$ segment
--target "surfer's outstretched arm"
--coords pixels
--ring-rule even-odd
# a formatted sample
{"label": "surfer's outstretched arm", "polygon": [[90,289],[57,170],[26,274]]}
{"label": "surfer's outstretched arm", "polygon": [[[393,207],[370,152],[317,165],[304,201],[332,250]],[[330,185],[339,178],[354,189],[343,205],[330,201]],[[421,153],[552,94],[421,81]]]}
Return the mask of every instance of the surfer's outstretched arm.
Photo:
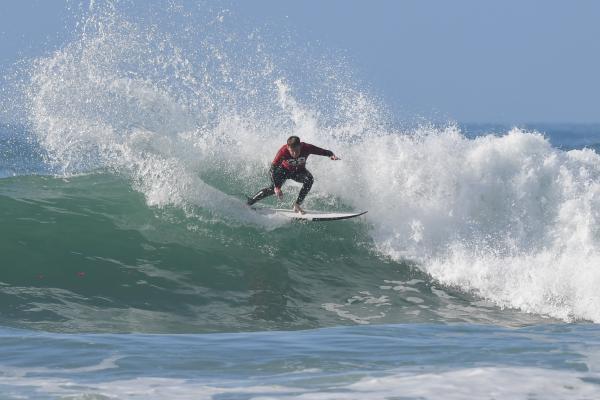
{"label": "surfer's outstretched arm", "polygon": [[305,145],[307,149],[309,154],[313,154],[317,155],[326,156],[330,158],[332,160],[341,160],[330,150],[324,149],[311,144],[306,143]]}

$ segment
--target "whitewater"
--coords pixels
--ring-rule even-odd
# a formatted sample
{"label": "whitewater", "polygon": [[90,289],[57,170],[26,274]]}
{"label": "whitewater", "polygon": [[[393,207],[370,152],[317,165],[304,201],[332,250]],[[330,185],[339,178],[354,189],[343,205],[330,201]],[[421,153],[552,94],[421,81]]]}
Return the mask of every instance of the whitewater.
{"label": "whitewater", "polygon": [[[226,10],[198,14],[170,6],[165,14],[131,15],[120,4],[92,5],[82,13],[72,41],[38,58],[23,61],[9,77],[10,93],[0,104],[6,121],[0,125],[0,250],[3,256],[0,280],[0,387],[7,398],[304,398],[437,398],[450,387],[447,398],[595,398],[599,391],[597,326],[600,319],[600,230],[600,156],[593,140],[600,132],[597,126],[469,126],[454,122],[397,123],[383,102],[355,77],[346,61],[308,49],[275,45]],[[316,179],[305,208],[324,210],[369,210],[361,219],[331,223],[295,223],[259,215],[245,206],[245,196],[264,186],[272,156],[290,135],[335,152],[343,161],[312,157],[307,166]],[[300,186],[288,182],[283,190],[290,204]]]}

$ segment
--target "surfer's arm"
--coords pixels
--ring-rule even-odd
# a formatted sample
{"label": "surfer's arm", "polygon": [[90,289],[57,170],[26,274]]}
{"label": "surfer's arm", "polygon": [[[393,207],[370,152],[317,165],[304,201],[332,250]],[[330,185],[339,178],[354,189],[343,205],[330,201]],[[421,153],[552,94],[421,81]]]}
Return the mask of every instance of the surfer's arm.
{"label": "surfer's arm", "polygon": [[269,171],[275,195],[280,199],[282,198],[283,194],[281,190],[281,186],[283,181],[282,177],[284,173],[283,167],[272,164]]}
{"label": "surfer's arm", "polygon": [[311,144],[305,143],[305,146],[307,146],[308,153],[318,155],[330,157],[332,160],[336,160],[340,159],[330,150],[327,150],[313,145]]}
{"label": "surfer's arm", "polygon": [[281,172],[282,167],[281,165],[283,161],[284,154],[285,154],[286,147],[284,144],[277,153],[271,164],[269,172],[270,176],[275,188],[279,188],[281,186],[277,186],[276,181],[277,183],[276,175],[280,174],[282,171]]}
{"label": "surfer's arm", "polygon": [[274,164],[271,164],[269,171],[269,174],[273,183],[275,184],[276,180],[275,177],[276,175],[282,167]]}
{"label": "surfer's arm", "polygon": [[282,178],[285,173],[284,168],[280,165],[278,165],[272,164],[269,170],[269,174],[274,188],[276,192],[279,190],[284,179],[282,179]]}

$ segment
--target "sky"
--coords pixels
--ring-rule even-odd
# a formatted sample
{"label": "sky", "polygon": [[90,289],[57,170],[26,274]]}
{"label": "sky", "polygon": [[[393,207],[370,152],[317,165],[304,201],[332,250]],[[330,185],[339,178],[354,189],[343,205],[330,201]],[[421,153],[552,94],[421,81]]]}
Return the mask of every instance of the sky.
{"label": "sky", "polygon": [[[600,123],[600,1],[510,0],[496,1],[474,0],[389,0],[369,1],[347,0],[311,0],[297,1],[275,0],[231,1],[207,1],[213,7],[223,7],[248,25],[268,26],[273,40],[278,40],[278,33],[292,32],[296,41],[316,43],[325,51],[344,54],[358,78],[396,114],[469,122],[518,123]],[[76,22],[67,9],[77,7],[78,1],[9,0],[0,2],[0,71],[5,71],[19,59],[43,55],[69,42]],[[138,6],[146,4],[140,0]]]}

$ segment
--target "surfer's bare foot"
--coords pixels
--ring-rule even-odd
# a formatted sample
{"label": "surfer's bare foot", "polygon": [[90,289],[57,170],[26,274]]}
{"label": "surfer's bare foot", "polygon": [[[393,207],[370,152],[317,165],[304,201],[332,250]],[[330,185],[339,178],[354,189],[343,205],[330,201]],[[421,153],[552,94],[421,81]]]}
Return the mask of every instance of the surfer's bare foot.
{"label": "surfer's bare foot", "polygon": [[293,207],[293,211],[297,213],[304,214],[305,214],[305,212],[300,206],[298,203],[294,203]]}

